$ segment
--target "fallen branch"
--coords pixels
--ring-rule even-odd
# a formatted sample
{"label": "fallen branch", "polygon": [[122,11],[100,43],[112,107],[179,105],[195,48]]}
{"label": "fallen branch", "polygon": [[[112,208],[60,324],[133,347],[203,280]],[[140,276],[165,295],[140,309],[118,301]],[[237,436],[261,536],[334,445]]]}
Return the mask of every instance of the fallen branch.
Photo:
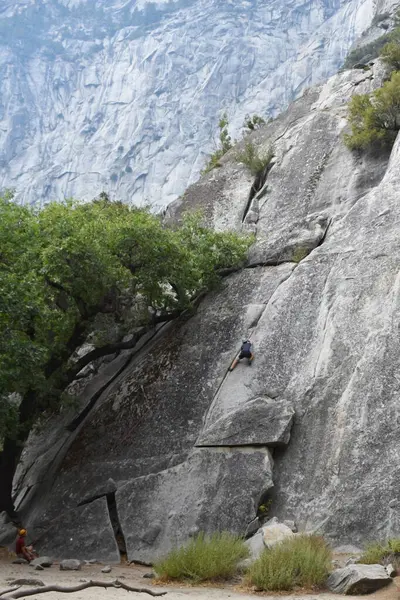
{"label": "fallen branch", "polygon": [[55,584],[42,587],[30,588],[23,590],[14,591],[6,590],[1,593],[1,600],[11,600],[48,592],[56,592],[71,593],[80,591],[90,587],[97,587],[122,589],[133,592],[142,593],[146,593],[155,597],[164,595],[168,592],[154,592],[146,588],[140,588],[132,587],[118,580],[111,582],[92,581],[85,582],[75,586],[68,587]]}
{"label": "fallen branch", "polygon": [[4,597],[4,595],[9,594],[16,591],[16,590],[20,589],[21,586],[18,585],[18,586],[9,587],[2,591],[0,591],[0,597]]}

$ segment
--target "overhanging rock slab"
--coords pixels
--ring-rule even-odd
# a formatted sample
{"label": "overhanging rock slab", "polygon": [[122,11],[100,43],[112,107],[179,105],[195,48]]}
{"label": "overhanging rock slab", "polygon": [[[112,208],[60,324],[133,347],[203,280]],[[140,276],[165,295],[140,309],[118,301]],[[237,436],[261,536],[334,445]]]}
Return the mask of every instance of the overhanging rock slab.
{"label": "overhanging rock slab", "polygon": [[244,446],[248,445],[285,446],[289,443],[291,427],[293,423],[294,411],[292,404],[285,400],[275,401],[271,399],[259,397],[246,403],[218,420],[201,434],[197,442],[196,446]]}
{"label": "overhanging rock slab", "polygon": [[120,488],[116,495],[117,506],[121,527],[123,531],[129,560],[138,560],[150,563],[169,552],[172,548],[184,544],[193,535],[199,532],[209,533],[226,530],[238,534],[244,534],[248,523],[255,517],[259,500],[262,494],[273,487],[272,476],[272,460],[267,449],[246,448],[241,450],[237,449],[208,449],[196,450],[185,463],[164,471],[132,480]]}
{"label": "overhanging rock slab", "polygon": [[48,529],[37,541],[36,546],[41,554],[46,554],[55,559],[68,559],[72,558],[82,560],[95,558],[100,561],[105,561],[109,563],[120,563],[120,555],[114,534],[105,498],[100,498],[87,505],[63,513],[56,519],[52,520]]}

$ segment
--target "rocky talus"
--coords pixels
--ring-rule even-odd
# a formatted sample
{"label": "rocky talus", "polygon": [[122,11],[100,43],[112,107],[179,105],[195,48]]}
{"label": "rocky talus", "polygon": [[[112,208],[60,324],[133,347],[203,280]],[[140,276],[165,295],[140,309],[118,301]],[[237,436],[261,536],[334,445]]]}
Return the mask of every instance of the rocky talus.
{"label": "rocky talus", "polygon": [[[270,515],[295,521],[300,529],[320,531],[336,544],[359,544],[366,540],[399,534],[400,443],[398,434],[400,381],[399,358],[400,278],[400,139],[389,154],[353,155],[343,144],[347,102],[353,93],[367,92],[381,85],[384,71],[378,62],[370,69],[343,72],[308,92],[272,123],[251,135],[251,140],[261,152],[273,144],[275,158],[265,182],[254,183],[246,167],[236,161],[237,148],[223,158],[223,165],[199,181],[168,209],[167,218],[177,220],[187,208],[201,208],[211,226],[254,232],[256,239],[245,268],[225,278],[220,289],[209,295],[192,318],[182,318],[159,329],[136,349],[103,364],[87,383],[80,382],[80,412],[65,414],[29,440],[16,480],[17,503],[42,552],[57,557],[94,558],[99,551],[84,545],[96,525],[103,560],[119,561],[119,552],[126,549],[129,559],[150,562],[199,531],[226,529],[242,534],[251,530],[259,503],[272,500]],[[252,366],[240,363],[232,373],[228,370],[242,339],[250,336],[256,355]]]}

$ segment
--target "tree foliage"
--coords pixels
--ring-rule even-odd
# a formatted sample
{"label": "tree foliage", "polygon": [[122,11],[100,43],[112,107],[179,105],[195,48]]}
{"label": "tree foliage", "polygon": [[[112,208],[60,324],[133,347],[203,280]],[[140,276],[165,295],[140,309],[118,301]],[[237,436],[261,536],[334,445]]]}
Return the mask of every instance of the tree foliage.
{"label": "tree foliage", "polygon": [[218,124],[219,130],[219,139],[218,146],[214,153],[210,157],[205,167],[201,173],[205,174],[216,168],[221,166],[220,160],[233,146],[231,137],[229,134],[229,123],[226,111],[221,117]]}
{"label": "tree foliage", "polygon": [[243,129],[248,130],[246,131],[251,132],[257,129],[266,124],[266,121],[260,116],[256,114],[252,115],[253,116],[246,115],[243,124]]}
{"label": "tree foliage", "polygon": [[393,70],[398,71],[400,70],[400,38],[396,41],[394,40],[386,44],[383,48],[380,55],[385,63]]}
{"label": "tree foliage", "polygon": [[369,95],[356,95],[352,97],[349,106],[349,121],[353,133],[345,135],[345,143],[351,149],[364,149],[373,145],[391,145],[395,138],[400,127],[400,72],[394,72],[390,81],[385,82],[383,86]]}
{"label": "tree foliage", "polygon": [[[242,263],[250,240],[233,233],[218,233],[203,226],[198,215],[187,216],[180,227],[166,228],[158,217],[143,209],[132,208],[104,197],[87,204],[70,201],[62,204],[54,203],[39,211],[13,203],[9,197],[5,196],[0,199],[0,438],[23,442],[38,416],[59,406],[61,392],[91,360],[133,345],[137,339],[157,323],[171,319],[193,306],[193,301],[200,292],[212,288],[219,280],[218,270]],[[89,339],[98,346],[77,361],[73,359],[76,349]],[[127,332],[136,332],[132,342],[120,342]]]}
{"label": "tree foliage", "polygon": [[237,153],[235,157],[237,161],[243,163],[250,171],[253,176],[260,175],[270,163],[274,155],[272,148],[270,148],[265,152],[260,152],[251,141],[246,142],[243,150]]}

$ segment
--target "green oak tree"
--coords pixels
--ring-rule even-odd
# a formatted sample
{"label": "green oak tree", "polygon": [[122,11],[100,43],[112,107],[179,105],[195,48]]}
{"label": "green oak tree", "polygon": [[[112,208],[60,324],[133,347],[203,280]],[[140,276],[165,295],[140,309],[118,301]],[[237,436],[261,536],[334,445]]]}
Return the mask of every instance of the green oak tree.
{"label": "green oak tree", "polygon": [[[67,386],[77,378],[84,367],[103,356],[134,347],[140,338],[159,323],[165,322],[193,309],[199,296],[217,284],[224,270],[239,266],[245,258],[250,239],[234,233],[219,233],[203,226],[198,215],[187,216],[177,227],[165,227],[160,218],[145,209],[132,208],[120,202],[110,202],[106,194],[87,204],[73,201],[51,204],[40,210],[18,205],[7,195],[0,198],[0,510],[5,510],[15,520],[12,492],[13,477],[24,445],[31,430],[42,416],[56,413],[62,404]],[[94,348],[78,358],[76,350],[89,340]],[[127,332],[133,334],[125,342]]]}

